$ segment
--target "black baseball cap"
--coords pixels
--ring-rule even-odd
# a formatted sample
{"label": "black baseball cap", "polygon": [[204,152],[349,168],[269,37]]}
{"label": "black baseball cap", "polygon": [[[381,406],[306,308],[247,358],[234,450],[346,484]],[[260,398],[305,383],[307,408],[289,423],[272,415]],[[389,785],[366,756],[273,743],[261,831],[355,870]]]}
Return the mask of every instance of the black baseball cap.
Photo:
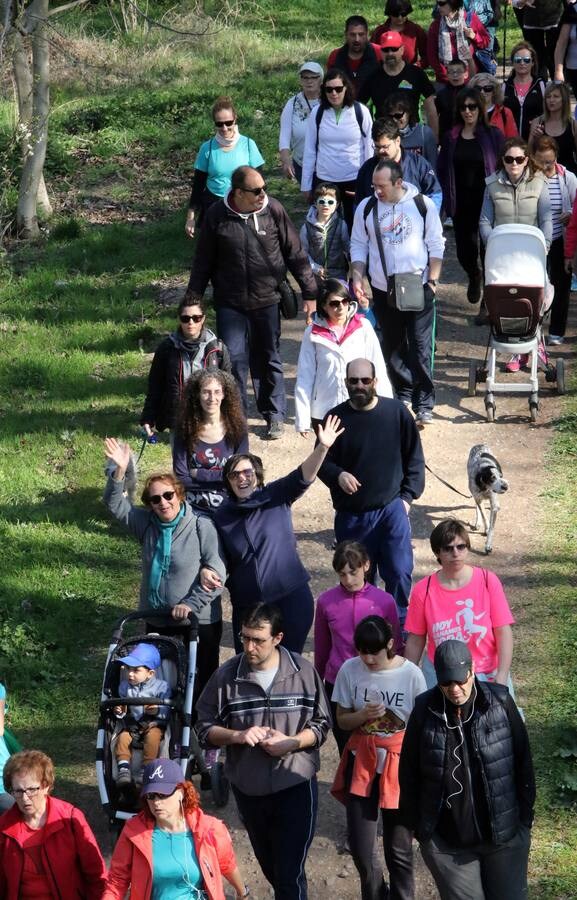
{"label": "black baseball cap", "polygon": [[446,640],[436,647],[434,659],[434,666],[439,685],[451,682],[465,682],[472,670],[472,656],[466,644],[459,640]]}

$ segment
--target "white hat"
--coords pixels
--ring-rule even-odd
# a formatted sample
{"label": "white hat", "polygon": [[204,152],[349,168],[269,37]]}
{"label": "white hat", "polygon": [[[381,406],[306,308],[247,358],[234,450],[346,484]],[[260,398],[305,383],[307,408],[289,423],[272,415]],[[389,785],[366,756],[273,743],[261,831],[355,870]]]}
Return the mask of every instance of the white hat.
{"label": "white hat", "polygon": [[305,71],[310,72],[321,77],[322,78],[324,74],[322,66],[318,63],[313,61],[308,61],[303,63],[299,69],[299,74]]}

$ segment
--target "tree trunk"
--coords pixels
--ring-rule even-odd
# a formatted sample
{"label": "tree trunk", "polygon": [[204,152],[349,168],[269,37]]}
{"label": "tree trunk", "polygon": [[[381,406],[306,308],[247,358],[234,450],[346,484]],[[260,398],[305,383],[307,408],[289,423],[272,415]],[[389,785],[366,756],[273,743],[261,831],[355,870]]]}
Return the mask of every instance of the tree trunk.
{"label": "tree trunk", "polygon": [[[24,164],[28,152],[27,147],[29,143],[28,133],[31,129],[33,114],[33,81],[29,53],[22,35],[15,30],[10,38],[13,52],[13,73],[16,90],[18,109],[18,138],[20,143],[22,163]],[[48,195],[43,173],[41,172],[37,200],[37,206],[48,218],[52,213],[52,208]]]}
{"label": "tree trunk", "polygon": [[[36,237],[39,232],[37,213],[39,194],[42,185],[42,202],[50,207],[43,179],[43,168],[46,154],[49,108],[49,46],[46,22],[49,0],[33,0],[27,11],[27,17],[31,19],[32,43],[32,101],[31,120],[28,124],[24,123],[26,130],[25,154],[20,182],[17,216],[17,229],[20,236],[24,238]],[[22,99],[26,105],[30,90],[30,85],[25,78],[22,84]],[[17,84],[19,104],[21,100],[20,89]],[[23,60],[19,55],[20,75]]]}

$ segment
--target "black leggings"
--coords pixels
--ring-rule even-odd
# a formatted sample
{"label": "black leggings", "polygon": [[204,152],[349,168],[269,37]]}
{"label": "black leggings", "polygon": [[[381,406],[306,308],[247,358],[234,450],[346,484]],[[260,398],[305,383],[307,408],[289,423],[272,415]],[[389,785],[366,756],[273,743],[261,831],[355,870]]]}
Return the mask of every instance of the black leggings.
{"label": "black leggings", "polygon": [[[361,881],[361,900],[380,900],[385,894],[383,887],[383,876],[378,857],[375,851],[379,812],[379,775],[375,775],[370,796],[362,797],[349,794],[347,800],[347,821],[349,842],[351,853]],[[389,900],[414,900],[414,886],[412,832],[401,823],[399,811],[382,809],[381,814],[383,829],[383,843],[385,859],[389,874],[390,884]],[[352,764],[348,770],[352,771]]]}

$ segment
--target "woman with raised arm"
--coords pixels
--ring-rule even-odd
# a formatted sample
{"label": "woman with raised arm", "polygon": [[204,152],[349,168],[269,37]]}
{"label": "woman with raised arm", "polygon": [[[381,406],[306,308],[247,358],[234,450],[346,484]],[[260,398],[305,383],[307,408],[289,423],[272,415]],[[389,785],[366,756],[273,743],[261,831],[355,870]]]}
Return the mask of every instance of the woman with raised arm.
{"label": "woman with raised arm", "polygon": [[[265,484],[262,460],[253,454],[236,454],[227,461],[223,473],[230,497],[215,511],[214,520],[221,539],[229,575],[226,585],[230,593],[235,650],[241,653],[242,646],[238,636],[243,610],[258,602],[274,603],[281,609],[283,620],[283,646],[300,654],[313,621],[314,603],[309,584],[310,576],[299,558],[290,507],[312,484],[329,449],[343,432],[338,417],[328,416],[326,422],[318,427],[318,444],[296,470],[269,484]],[[206,576],[203,570],[202,583],[209,589],[222,584],[210,574]]]}

